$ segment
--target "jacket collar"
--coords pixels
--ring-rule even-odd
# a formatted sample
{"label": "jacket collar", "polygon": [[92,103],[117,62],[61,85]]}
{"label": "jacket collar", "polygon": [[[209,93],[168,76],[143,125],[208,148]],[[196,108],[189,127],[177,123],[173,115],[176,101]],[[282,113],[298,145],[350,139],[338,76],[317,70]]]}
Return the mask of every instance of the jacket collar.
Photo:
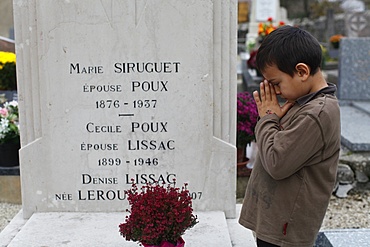
{"label": "jacket collar", "polygon": [[296,101],[299,105],[303,105],[307,103],[318,96],[318,95],[323,94],[328,94],[335,95],[336,89],[337,91],[336,85],[335,85],[331,83],[327,83],[328,85],[327,87],[323,88],[320,90],[316,92],[308,94],[297,99]]}

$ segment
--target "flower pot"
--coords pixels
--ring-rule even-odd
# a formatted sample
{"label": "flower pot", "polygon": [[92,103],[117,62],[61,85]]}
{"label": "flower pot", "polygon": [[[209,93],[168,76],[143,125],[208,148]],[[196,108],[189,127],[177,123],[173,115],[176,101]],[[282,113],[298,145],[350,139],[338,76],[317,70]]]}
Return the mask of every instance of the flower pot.
{"label": "flower pot", "polygon": [[247,166],[249,160],[246,156],[246,147],[242,147],[244,148],[237,148],[237,176],[239,177],[243,177],[250,176],[252,169],[249,169]]}
{"label": "flower pot", "polygon": [[247,160],[246,153],[246,147],[241,147],[243,148],[237,148],[237,163],[245,162]]}
{"label": "flower pot", "polygon": [[247,165],[249,161],[248,157],[247,160],[244,162],[238,162],[237,165],[237,176],[240,177],[246,177],[250,176],[250,175],[252,171],[252,169],[249,169],[247,166]]}
{"label": "flower pot", "polygon": [[159,245],[151,245],[143,244],[144,247],[184,247],[185,245],[185,241],[180,237],[178,240],[176,245],[175,245],[172,243],[165,241],[164,241]]}
{"label": "flower pot", "polygon": [[339,49],[339,42],[333,42],[331,43],[333,48],[335,49]]}
{"label": "flower pot", "polygon": [[19,155],[20,143],[18,142],[16,143],[8,143],[0,144],[0,167],[8,167],[19,166]]}

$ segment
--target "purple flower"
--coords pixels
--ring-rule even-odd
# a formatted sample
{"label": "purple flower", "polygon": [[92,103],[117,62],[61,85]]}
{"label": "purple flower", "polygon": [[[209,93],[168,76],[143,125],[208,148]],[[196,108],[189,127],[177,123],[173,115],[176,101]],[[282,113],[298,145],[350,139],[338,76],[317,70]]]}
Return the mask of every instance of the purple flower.
{"label": "purple flower", "polygon": [[258,117],[258,112],[256,104],[253,98],[249,92],[242,92],[237,94],[237,147],[240,148],[244,147],[251,142],[255,140],[254,130],[257,123]]}

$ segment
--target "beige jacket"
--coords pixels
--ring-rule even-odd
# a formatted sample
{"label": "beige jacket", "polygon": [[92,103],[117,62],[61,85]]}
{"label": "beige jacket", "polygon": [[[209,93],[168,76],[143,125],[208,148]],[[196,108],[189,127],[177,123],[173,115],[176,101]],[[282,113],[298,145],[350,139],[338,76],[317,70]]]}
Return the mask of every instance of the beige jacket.
{"label": "beige jacket", "polygon": [[259,150],[246,192],[239,222],[242,225],[256,232],[257,238],[282,247],[312,247],[323,220],[335,182],[340,148],[340,113],[337,99],[334,95],[336,87],[330,83],[328,87],[323,89],[316,93],[307,95],[297,100],[295,104],[281,120],[273,113],[260,119],[256,127],[256,139]]}

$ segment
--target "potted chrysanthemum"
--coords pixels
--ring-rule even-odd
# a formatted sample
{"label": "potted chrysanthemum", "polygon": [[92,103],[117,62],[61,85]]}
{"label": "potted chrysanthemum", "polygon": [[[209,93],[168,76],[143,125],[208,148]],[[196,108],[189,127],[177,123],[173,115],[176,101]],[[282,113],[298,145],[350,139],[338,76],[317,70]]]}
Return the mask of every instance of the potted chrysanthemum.
{"label": "potted chrysanthemum", "polygon": [[251,144],[251,142],[255,141],[255,136],[254,131],[257,123],[258,117],[258,113],[257,106],[252,96],[249,92],[245,91],[246,92],[241,92],[237,94],[237,134],[236,138],[237,148],[237,153],[238,173],[242,173],[243,168],[245,171],[245,166],[248,161],[246,150],[247,145]]}
{"label": "potted chrysanthemum", "polygon": [[128,241],[137,241],[145,247],[183,247],[185,243],[182,237],[186,230],[193,227],[197,223],[197,216],[193,215],[192,202],[186,183],[181,189],[175,186],[175,181],[171,184],[162,184],[158,183],[146,184],[139,189],[137,185],[132,180],[132,187],[125,191],[130,208],[126,211],[130,213],[126,217],[125,222],[119,225],[120,234]]}
{"label": "potted chrysanthemum", "polygon": [[336,34],[336,35],[331,36],[329,40],[331,44],[331,46],[335,49],[339,49],[340,41],[344,36],[340,34]]}

